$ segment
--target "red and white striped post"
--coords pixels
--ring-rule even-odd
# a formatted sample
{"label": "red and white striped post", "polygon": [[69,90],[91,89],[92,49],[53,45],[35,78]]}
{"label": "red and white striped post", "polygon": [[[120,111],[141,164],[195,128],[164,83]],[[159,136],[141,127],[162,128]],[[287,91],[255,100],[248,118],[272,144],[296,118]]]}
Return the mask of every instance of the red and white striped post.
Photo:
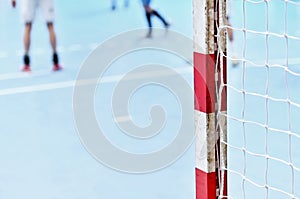
{"label": "red and white striped post", "polygon": [[225,31],[220,31],[218,27],[223,25],[225,17],[225,0],[193,0],[194,16],[194,80],[195,102],[195,115],[196,137],[196,199],[208,199],[225,198],[227,195],[227,174],[225,168],[227,167],[226,136],[226,121],[225,114],[218,114],[226,111],[226,90],[224,85],[226,84],[226,60],[224,55],[226,47]]}

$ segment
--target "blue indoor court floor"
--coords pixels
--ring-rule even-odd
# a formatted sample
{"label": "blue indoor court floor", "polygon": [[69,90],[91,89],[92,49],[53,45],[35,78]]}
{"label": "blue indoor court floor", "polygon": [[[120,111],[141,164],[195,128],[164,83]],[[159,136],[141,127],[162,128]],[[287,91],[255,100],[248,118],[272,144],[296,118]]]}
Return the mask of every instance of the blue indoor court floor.
{"label": "blue indoor court floor", "polygon": [[[97,1],[93,0],[79,1],[56,1],[56,18],[55,27],[57,35],[59,56],[64,69],[58,73],[51,72],[52,67],[50,45],[48,41],[48,33],[41,16],[38,14],[32,30],[32,43],[31,52],[32,72],[28,74],[21,73],[23,46],[22,41],[23,25],[20,19],[18,0],[16,10],[12,9],[9,1],[0,0],[0,22],[1,26],[0,35],[0,108],[1,127],[0,152],[0,199],[8,199],[27,198],[36,199],[40,198],[47,199],[83,199],[146,198],[194,198],[194,147],[190,147],[188,151],[173,165],[165,169],[143,174],[132,174],[124,172],[120,172],[105,166],[92,157],[81,143],[75,126],[72,103],[74,86],[80,67],[89,54],[100,44],[113,36],[129,30],[147,27],[142,6],[139,1],[130,1],[129,7],[125,8],[122,1],[118,1],[118,7],[114,12],[110,10],[110,0]],[[97,117],[101,118],[104,130],[113,141],[123,149],[147,153],[160,148],[167,144],[176,134],[178,110],[173,110],[177,100],[157,85],[154,90],[150,87],[134,98],[140,105],[133,108],[131,115],[145,115],[134,119],[141,125],[145,125],[149,122],[147,114],[149,108],[155,103],[165,105],[169,115],[165,133],[150,140],[136,140],[126,136],[115,126],[110,109],[109,99],[104,99],[96,109],[105,110],[97,113]],[[175,56],[166,54],[163,58],[156,52],[149,52],[145,50],[125,57],[111,66],[111,70],[107,74],[110,83],[104,84],[103,89],[108,94],[103,97],[112,95],[110,89],[114,87],[116,82],[113,78],[121,75],[133,67],[149,62],[155,62],[176,67],[180,70],[188,82],[192,82],[192,66]],[[191,1],[179,1],[175,4],[170,1],[155,2],[154,6],[172,22],[172,29],[191,38],[192,35],[192,7]],[[147,101],[144,109],[141,102],[151,89],[154,95],[162,95],[161,99]],[[145,40],[146,31],[137,40]],[[159,20],[154,20],[154,25],[160,27]],[[182,9],[179,16],[177,9]],[[95,94],[101,96],[101,91]],[[193,125],[189,132],[193,131]]]}
{"label": "blue indoor court floor", "polygon": [[[58,51],[63,70],[58,72],[52,72],[51,53],[47,30],[39,12],[33,25],[31,53],[32,73],[21,73],[23,50],[22,38],[24,28],[21,21],[19,1],[16,10],[12,8],[9,0],[0,0],[0,159],[0,199],[117,199],[195,199],[195,147],[192,139],[186,151],[173,163],[159,170],[143,173],[134,173],[119,171],[99,162],[82,144],[74,114],[74,86],[87,57],[104,42],[110,42],[115,36],[147,26],[142,5],[139,0],[130,0],[130,7],[124,7],[123,1],[119,0],[116,11],[110,10],[110,0],[100,0],[70,1],[56,0],[56,16],[55,27],[58,43]],[[267,3],[263,1],[253,1],[231,0],[231,23],[234,28],[234,44],[229,44],[229,58],[235,55],[239,60],[239,64],[233,67],[228,60],[228,150],[229,192],[230,198],[241,199],[264,198],[281,199],[300,198],[300,126],[299,122],[300,114],[300,22],[300,1],[290,1],[272,0]],[[193,109],[193,96],[187,91],[187,105],[180,104],[176,93],[170,92],[167,86],[157,84],[143,85],[134,92],[128,103],[129,113],[116,119],[112,112],[112,98],[118,82],[123,76],[139,66],[154,63],[170,67],[193,89],[193,72],[191,62],[194,51],[190,45],[190,56],[185,60],[180,56],[158,49],[142,49],[117,57],[106,71],[94,94],[94,115],[106,137],[119,148],[132,153],[146,154],[160,150],[172,142],[176,137],[182,119],[181,108],[188,108],[189,127],[184,131],[194,132]],[[136,43],[162,43],[174,31],[189,38],[193,35],[193,25],[192,0],[155,0],[152,5],[171,22],[170,32],[164,35],[156,34],[150,39],[145,38],[146,30],[136,37]],[[138,126],[145,127],[153,122],[149,113],[151,108],[156,105],[163,107],[166,119],[159,134],[147,139],[139,139],[126,135],[116,124],[132,120]],[[171,81],[174,76],[158,72],[157,76]],[[154,27],[162,27],[158,19],[153,19]],[[245,35],[241,30],[245,24],[246,29],[252,30]],[[272,34],[266,39],[266,26]],[[266,4],[270,18],[266,21]],[[184,90],[184,85],[178,84],[178,90]],[[288,43],[285,37],[277,35],[289,34]],[[267,192],[264,184],[271,186]],[[267,161],[266,155],[274,158]],[[267,61],[271,67],[264,66]],[[83,102],[88,99],[82,95]],[[247,12],[243,14],[243,5]]]}

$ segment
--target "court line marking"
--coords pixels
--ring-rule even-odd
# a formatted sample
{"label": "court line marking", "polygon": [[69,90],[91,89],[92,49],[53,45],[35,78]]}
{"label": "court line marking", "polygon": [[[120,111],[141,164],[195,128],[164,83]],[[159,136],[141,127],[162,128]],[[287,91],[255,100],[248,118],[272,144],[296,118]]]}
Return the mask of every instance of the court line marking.
{"label": "court line marking", "polygon": [[[79,81],[74,80],[61,82],[52,83],[37,85],[25,86],[21,87],[17,87],[5,89],[1,89],[0,92],[0,96],[4,96],[17,94],[34,92],[52,90],[66,88],[73,87],[76,85],[80,86],[89,85],[97,83],[97,84],[104,83],[115,83],[121,80],[123,76],[124,75],[113,75],[111,76],[105,76],[99,80],[101,81],[99,82],[98,83],[98,79],[91,79],[77,80]],[[129,80],[134,80],[147,77],[165,77],[174,75],[167,72],[161,72],[157,73],[157,70],[156,72],[150,73],[137,73],[133,75],[126,79]],[[193,72],[193,67],[182,67],[184,68],[174,69],[177,73],[182,75],[185,74],[192,74]]]}

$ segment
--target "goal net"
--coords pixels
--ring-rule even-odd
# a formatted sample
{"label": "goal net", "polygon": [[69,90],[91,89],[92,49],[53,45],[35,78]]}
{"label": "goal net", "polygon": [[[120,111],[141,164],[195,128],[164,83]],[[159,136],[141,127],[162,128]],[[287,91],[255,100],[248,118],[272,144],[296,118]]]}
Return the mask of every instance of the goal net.
{"label": "goal net", "polygon": [[241,199],[247,198],[293,199],[300,198],[300,75],[300,0],[226,0],[193,0],[194,14],[194,56],[195,102],[196,150],[196,199],[230,198]]}

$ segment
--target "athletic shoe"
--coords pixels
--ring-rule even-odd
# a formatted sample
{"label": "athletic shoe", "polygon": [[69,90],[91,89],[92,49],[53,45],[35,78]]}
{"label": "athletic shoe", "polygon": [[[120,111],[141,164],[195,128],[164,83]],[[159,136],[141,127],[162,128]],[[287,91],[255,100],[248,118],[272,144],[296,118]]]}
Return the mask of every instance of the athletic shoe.
{"label": "athletic shoe", "polygon": [[53,68],[52,69],[53,71],[57,71],[62,70],[62,67],[58,64],[54,64]]}
{"label": "athletic shoe", "polygon": [[31,71],[30,66],[30,59],[28,54],[24,54],[23,58],[24,66],[22,70],[24,72],[30,72]]}
{"label": "athletic shoe", "polygon": [[24,68],[23,66],[22,72],[30,72],[31,71],[30,66],[31,65],[24,65]]}

